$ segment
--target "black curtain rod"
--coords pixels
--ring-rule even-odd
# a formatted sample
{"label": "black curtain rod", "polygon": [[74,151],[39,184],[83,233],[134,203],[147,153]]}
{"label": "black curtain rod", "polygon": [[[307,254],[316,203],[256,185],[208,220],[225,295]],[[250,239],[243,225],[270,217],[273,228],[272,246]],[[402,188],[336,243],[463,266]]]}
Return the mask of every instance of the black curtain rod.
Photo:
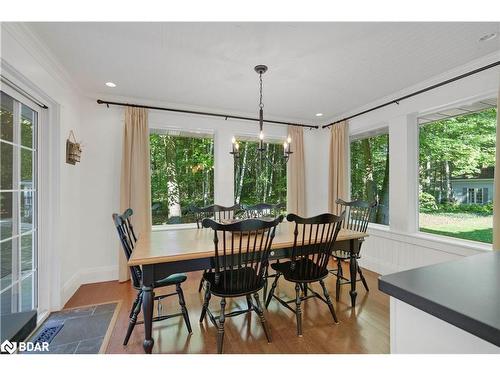
{"label": "black curtain rod", "polygon": [[[123,106],[142,108],[182,113],[210,116],[221,117],[225,118],[227,120],[228,118],[235,119],[253,121],[259,121],[258,118],[245,117],[225,114],[206,112],[186,110],[177,109],[151,106],[135,104],[125,103],[118,102],[106,101],[98,99],[96,103],[101,104]],[[287,125],[302,127],[318,129],[319,126],[278,121],[270,120],[264,120],[264,122],[269,123]]]}
{"label": "black curtain rod", "polygon": [[500,65],[500,61],[498,61],[493,63],[474,70],[460,75],[430,86],[412,93],[393,100],[385,103],[363,111],[350,116],[344,118],[329,124],[322,126],[324,128],[334,125],[341,122],[346,121],[370,112],[374,111],[392,104],[399,104],[399,102],[403,100],[434,89],[456,81],[475,74],[494,67]]}
{"label": "black curtain rod", "polygon": [[44,109],[48,109],[48,106],[43,103],[19,86],[4,76],[0,74],[0,79],[1,81],[29,99],[39,106]]}

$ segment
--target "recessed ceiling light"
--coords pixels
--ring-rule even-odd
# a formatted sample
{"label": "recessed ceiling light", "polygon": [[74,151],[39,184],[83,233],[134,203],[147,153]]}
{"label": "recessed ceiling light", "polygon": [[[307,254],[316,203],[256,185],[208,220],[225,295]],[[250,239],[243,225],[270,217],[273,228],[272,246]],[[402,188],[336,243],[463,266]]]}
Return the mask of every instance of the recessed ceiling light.
{"label": "recessed ceiling light", "polygon": [[493,33],[487,34],[483,36],[478,40],[481,42],[488,41],[493,39],[497,37],[498,35],[498,33]]}
{"label": "recessed ceiling light", "polygon": [[323,113],[316,113],[315,116],[318,117],[322,117],[323,115]]}
{"label": "recessed ceiling light", "polygon": [[116,84],[112,82],[106,82],[105,85],[109,87],[113,87],[112,88],[116,87]]}

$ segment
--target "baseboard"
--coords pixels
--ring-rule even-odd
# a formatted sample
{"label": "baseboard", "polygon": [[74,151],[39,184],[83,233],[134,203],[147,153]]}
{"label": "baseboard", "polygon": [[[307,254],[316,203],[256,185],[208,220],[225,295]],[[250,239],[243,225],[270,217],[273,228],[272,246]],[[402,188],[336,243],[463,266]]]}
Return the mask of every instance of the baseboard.
{"label": "baseboard", "polygon": [[118,266],[108,266],[106,267],[99,267],[84,269],[80,270],[76,273],[64,284],[61,295],[61,304],[60,308],[62,308],[78,289],[81,285],[85,284],[108,281],[117,280],[118,278]]}

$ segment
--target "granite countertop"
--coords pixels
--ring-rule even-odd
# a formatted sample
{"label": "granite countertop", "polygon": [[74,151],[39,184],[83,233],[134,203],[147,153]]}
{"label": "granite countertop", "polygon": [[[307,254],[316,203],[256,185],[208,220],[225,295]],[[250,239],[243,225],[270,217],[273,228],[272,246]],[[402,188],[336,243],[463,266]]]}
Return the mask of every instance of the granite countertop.
{"label": "granite countertop", "polygon": [[379,289],[385,293],[462,329],[500,347],[500,251],[493,251],[488,253],[471,256],[457,260],[409,270],[379,277]]}

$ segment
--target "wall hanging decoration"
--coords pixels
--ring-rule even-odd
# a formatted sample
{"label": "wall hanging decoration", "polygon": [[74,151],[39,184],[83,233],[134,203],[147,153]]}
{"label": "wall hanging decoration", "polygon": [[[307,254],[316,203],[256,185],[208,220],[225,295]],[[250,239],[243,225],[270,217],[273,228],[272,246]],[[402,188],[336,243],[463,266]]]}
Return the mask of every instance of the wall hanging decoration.
{"label": "wall hanging decoration", "polygon": [[81,154],[81,144],[77,142],[76,138],[73,131],[71,130],[68,138],[66,142],[66,163],[74,165],[78,162],[80,162]]}

